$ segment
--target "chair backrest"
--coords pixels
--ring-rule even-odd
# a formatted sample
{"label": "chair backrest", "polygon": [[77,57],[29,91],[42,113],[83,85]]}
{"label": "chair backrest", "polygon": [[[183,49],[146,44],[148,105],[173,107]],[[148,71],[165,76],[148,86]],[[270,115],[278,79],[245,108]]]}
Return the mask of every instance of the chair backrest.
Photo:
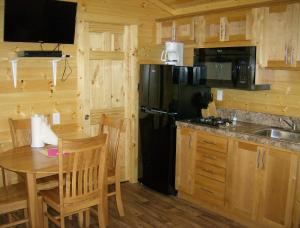
{"label": "chair backrest", "polygon": [[10,133],[11,133],[12,143],[14,148],[31,144],[31,120],[29,119],[21,119],[17,120],[9,119]]}
{"label": "chair backrest", "polygon": [[104,134],[93,137],[80,139],[63,140],[59,138],[59,154],[58,158],[59,162],[59,186],[60,204],[62,208],[70,204],[75,204],[83,201],[88,202],[97,199],[103,195],[104,183],[106,177],[107,165],[106,167],[107,153],[107,135]]}
{"label": "chair backrest", "polygon": [[100,119],[99,126],[99,134],[104,134],[104,133],[108,134],[108,149],[107,147],[108,153],[108,165],[109,169],[114,170],[115,170],[116,173],[118,170],[119,165],[120,161],[120,154],[119,148],[120,136],[121,132],[123,129],[123,124],[124,120],[119,118],[113,117],[109,117],[105,115],[102,115]]}

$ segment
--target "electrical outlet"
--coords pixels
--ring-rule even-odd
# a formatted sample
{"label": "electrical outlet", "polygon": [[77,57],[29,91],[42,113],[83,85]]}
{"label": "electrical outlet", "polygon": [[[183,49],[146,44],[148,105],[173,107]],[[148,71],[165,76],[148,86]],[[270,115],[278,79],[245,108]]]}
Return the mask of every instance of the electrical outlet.
{"label": "electrical outlet", "polygon": [[217,93],[217,101],[222,101],[223,99],[223,90],[219,90],[218,88]]}
{"label": "electrical outlet", "polygon": [[52,123],[53,125],[57,125],[60,124],[60,113],[58,112],[54,113],[52,115]]}

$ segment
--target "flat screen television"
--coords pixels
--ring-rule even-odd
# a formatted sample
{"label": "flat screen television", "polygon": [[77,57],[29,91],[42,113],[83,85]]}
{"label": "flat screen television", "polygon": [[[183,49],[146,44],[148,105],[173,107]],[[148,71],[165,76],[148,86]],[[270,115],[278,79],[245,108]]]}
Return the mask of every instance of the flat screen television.
{"label": "flat screen television", "polygon": [[70,44],[74,43],[77,3],[71,2],[52,0],[5,0],[4,21],[4,41],[17,42],[32,42],[49,43]]}

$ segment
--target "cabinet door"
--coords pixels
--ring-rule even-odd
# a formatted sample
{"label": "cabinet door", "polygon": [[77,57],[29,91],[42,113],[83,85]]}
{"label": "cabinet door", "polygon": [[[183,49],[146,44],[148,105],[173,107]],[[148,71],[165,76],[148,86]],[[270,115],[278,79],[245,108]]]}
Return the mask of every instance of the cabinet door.
{"label": "cabinet door", "polygon": [[296,53],[295,52],[296,56],[296,66],[299,67],[300,67],[300,6],[298,3],[298,26],[296,30],[297,35],[298,34],[297,38],[297,42]]}
{"label": "cabinet door", "polygon": [[177,137],[176,160],[176,190],[192,195],[194,191],[194,181],[195,173],[194,175],[195,165],[195,158],[196,138],[196,134],[194,130],[190,129],[182,128],[177,129]]}
{"label": "cabinet door", "polygon": [[206,15],[208,16],[204,16],[205,25],[203,26],[205,27],[204,31],[205,35],[204,42],[206,43],[219,42],[220,38],[220,16],[218,15]]}
{"label": "cabinet door", "polygon": [[174,21],[175,31],[175,37],[176,41],[181,42],[187,43],[189,42],[193,42],[195,41],[194,28],[194,18],[192,17],[188,18],[184,18],[178,19]]}
{"label": "cabinet door", "polygon": [[295,48],[297,45],[297,33],[293,30],[297,29],[298,23],[298,4],[292,4],[288,5],[283,5],[275,7],[270,7],[269,12],[266,18],[265,27],[264,40],[265,38],[264,44],[265,50],[267,57],[267,66],[273,68],[284,68],[288,67],[295,66]]}
{"label": "cabinet door", "polygon": [[236,11],[231,13],[226,16],[227,20],[227,24],[225,32],[225,40],[232,41],[246,41],[251,39],[251,26],[252,18],[251,13],[249,10],[245,11],[239,10],[241,11]]}
{"label": "cabinet door", "polygon": [[297,155],[291,152],[287,152],[275,149],[270,149],[266,153],[264,150],[262,157],[262,163],[261,167],[263,175],[263,187],[261,203],[260,208],[261,210],[260,215],[260,219],[263,224],[268,226],[277,227],[290,227],[292,218],[292,211],[294,204],[295,187],[296,183],[297,167]]}
{"label": "cabinet door", "polygon": [[162,22],[158,22],[156,25],[156,34],[157,44],[161,44],[167,41],[175,40],[174,39],[174,32],[173,30],[174,26],[173,21],[164,21]]}
{"label": "cabinet door", "polygon": [[259,162],[258,164],[260,154],[258,145],[246,142],[234,141],[233,148],[229,150],[229,161],[228,168],[229,172],[228,179],[228,188],[227,190],[229,199],[228,200],[230,210],[234,213],[247,219],[256,220],[257,216],[257,210],[259,191],[259,187],[260,181],[258,169],[259,169]]}

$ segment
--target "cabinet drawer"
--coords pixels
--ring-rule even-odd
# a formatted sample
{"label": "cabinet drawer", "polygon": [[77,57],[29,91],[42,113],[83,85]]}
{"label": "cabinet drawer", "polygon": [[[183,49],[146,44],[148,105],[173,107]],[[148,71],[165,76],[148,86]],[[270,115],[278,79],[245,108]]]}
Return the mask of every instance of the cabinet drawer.
{"label": "cabinet drawer", "polygon": [[220,136],[219,136],[203,133],[202,132],[197,134],[197,149],[200,148],[205,148],[220,152],[225,153],[227,153],[227,138]]}
{"label": "cabinet drawer", "polygon": [[225,183],[225,177],[226,171],[224,168],[218,167],[205,163],[198,161],[196,161],[196,175],[199,175],[207,177],[212,179],[215,180]]}
{"label": "cabinet drawer", "polygon": [[196,185],[195,184],[195,189],[194,198],[199,199],[197,200],[203,201],[207,203],[222,206],[224,206],[224,201],[225,203],[224,197],[225,196],[217,192],[215,192],[202,186]]}
{"label": "cabinet drawer", "polygon": [[226,168],[226,164],[227,158],[226,154],[218,152],[211,150],[205,149],[207,148],[198,147],[197,149],[197,153],[196,158],[198,161],[206,163],[220,167],[225,168]]}
{"label": "cabinet drawer", "polygon": [[195,185],[200,186],[201,186],[206,189],[210,191],[212,191],[221,196],[224,197],[225,191],[225,183],[220,182],[200,175],[196,175],[195,178]]}

